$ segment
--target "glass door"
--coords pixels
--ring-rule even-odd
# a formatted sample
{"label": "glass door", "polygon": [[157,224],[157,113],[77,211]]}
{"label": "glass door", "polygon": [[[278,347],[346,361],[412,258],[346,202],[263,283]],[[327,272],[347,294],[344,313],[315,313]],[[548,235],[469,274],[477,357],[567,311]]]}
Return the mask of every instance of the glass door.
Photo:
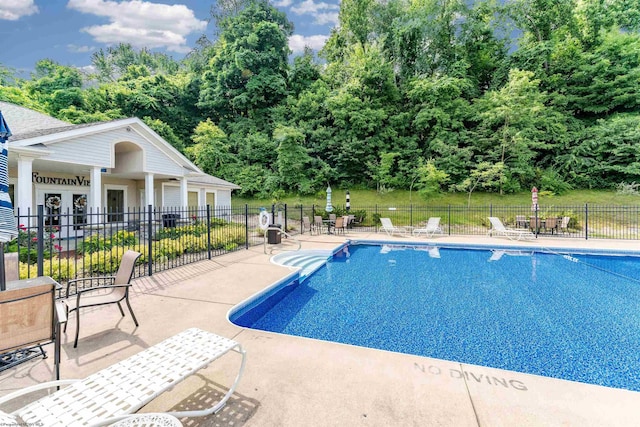
{"label": "glass door", "polygon": [[87,224],[87,194],[83,193],[72,193],[73,209],[73,229],[76,230],[82,229],[83,226]]}
{"label": "glass door", "polygon": [[124,221],[124,211],[125,207],[124,200],[124,190],[118,189],[107,189],[107,210],[108,216],[107,218],[108,222],[120,222]]}

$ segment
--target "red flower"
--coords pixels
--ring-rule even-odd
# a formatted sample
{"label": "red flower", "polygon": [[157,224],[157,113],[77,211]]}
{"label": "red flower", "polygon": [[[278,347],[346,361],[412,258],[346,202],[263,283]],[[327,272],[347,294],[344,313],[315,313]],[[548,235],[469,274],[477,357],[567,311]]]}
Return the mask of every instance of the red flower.
{"label": "red flower", "polygon": [[26,231],[26,226],[24,224],[20,224],[19,227],[21,230]]}
{"label": "red flower", "polygon": [[53,233],[51,233],[50,236],[51,239],[54,239],[55,238],[55,234]]}
{"label": "red flower", "polygon": [[37,242],[37,237],[33,237],[32,240],[33,242]]}
{"label": "red flower", "polygon": [[59,251],[61,251],[63,249],[62,246],[58,245],[54,245],[54,248]]}

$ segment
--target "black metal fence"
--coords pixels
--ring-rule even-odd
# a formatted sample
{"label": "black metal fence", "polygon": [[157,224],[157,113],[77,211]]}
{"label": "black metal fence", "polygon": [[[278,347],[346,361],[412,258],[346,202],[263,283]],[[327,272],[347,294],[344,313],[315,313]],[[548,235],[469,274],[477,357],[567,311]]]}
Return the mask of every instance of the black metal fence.
{"label": "black metal fence", "polygon": [[[246,205],[235,207],[213,208],[209,206],[184,209],[174,209],[149,207],[119,212],[76,210],[64,212],[48,210],[40,205],[36,212],[18,212],[19,238],[5,245],[5,252],[19,252],[21,277],[50,276],[60,282],[73,278],[114,274],[124,250],[132,249],[142,253],[135,276],[143,276],[264,243],[264,233],[260,227],[260,212],[265,211],[270,214],[269,222],[279,225],[290,234],[309,233],[303,226],[302,218],[307,216],[312,224],[316,216],[329,217],[323,206],[290,206],[280,204],[263,207]],[[440,217],[440,225],[446,235],[486,235],[490,227],[488,216],[498,216],[507,227],[528,228],[537,234],[567,238],[640,239],[640,206],[606,206],[586,205],[540,207],[538,211],[532,211],[530,206],[426,206],[422,205],[394,206],[354,206],[347,212],[345,206],[335,206],[332,214],[339,216],[349,214],[353,218],[348,233],[377,232],[380,226],[380,218],[389,217],[395,226],[421,226],[431,217]],[[565,227],[559,227],[564,217],[570,218]]]}

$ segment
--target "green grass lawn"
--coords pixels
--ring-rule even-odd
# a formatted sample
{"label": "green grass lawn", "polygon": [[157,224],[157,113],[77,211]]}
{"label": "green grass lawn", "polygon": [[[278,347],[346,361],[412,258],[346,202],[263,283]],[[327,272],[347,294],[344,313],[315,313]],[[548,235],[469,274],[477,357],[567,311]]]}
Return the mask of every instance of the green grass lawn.
{"label": "green grass lawn", "polygon": [[[446,193],[426,200],[420,197],[416,191],[397,190],[381,194],[373,190],[350,190],[351,206],[356,209],[360,206],[367,207],[376,205],[389,206],[427,205],[436,206],[457,205],[468,205],[468,195],[464,193]],[[560,195],[548,195],[541,192],[538,202],[540,206],[581,206],[585,204],[621,206],[632,206],[640,203],[640,195],[621,195],[611,190],[576,190]],[[288,196],[279,200],[267,199],[250,199],[233,196],[231,201],[235,207],[246,204],[254,205],[258,204],[267,206],[277,202],[294,206],[298,205],[309,206],[313,205],[324,206],[326,202],[326,194],[322,192],[313,196]],[[491,204],[497,205],[520,206],[531,204],[531,192],[526,192],[517,194],[501,195],[494,193],[474,193],[471,197],[471,206],[485,206]],[[346,190],[332,189],[332,201],[334,205],[344,206],[346,199]]]}

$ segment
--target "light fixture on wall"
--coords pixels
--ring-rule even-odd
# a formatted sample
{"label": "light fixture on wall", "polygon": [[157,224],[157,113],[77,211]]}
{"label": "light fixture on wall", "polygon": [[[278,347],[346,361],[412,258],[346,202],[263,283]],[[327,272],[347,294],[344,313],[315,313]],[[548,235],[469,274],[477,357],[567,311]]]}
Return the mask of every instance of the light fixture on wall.
{"label": "light fixture on wall", "polygon": [[127,126],[126,129],[127,132],[131,132],[132,130],[133,129],[129,126]]}

